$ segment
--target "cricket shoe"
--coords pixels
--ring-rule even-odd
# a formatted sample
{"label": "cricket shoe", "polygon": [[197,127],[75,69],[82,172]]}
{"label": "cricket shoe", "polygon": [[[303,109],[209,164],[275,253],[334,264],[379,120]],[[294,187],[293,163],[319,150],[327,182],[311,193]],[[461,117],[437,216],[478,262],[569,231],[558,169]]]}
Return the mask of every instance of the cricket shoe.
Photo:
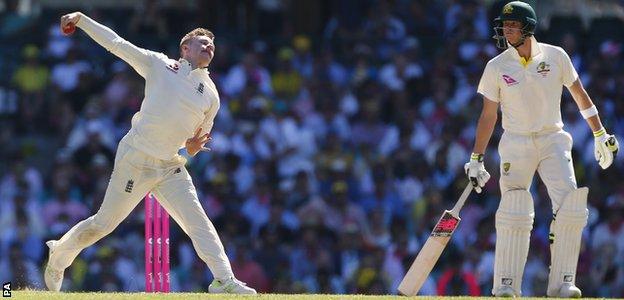
{"label": "cricket shoe", "polygon": [[246,287],[246,283],[242,282],[234,277],[229,278],[224,280],[218,279],[213,280],[208,289],[210,293],[217,293],[238,294],[257,294],[256,290],[247,286]]}
{"label": "cricket shoe", "polygon": [[494,294],[495,297],[516,297],[516,293],[515,293],[514,289],[509,286],[500,286]]}
{"label": "cricket shoe", "polygon": [[563,283],[560,289],[559,290],[557,297],[564,298],[580,298],[582,295],[581,290],[577,287],[571,283]]}
{"label": "cricket shoe", "polygon": [[49,248],[49,253],[48,262],[45,269],[44,275],[45,283],[49,291],[60,291],[63,280],[64,270],[60,270],[56,269],[51,266],[51,258],[55,247],[56,241],[51,240],[45,243]]}

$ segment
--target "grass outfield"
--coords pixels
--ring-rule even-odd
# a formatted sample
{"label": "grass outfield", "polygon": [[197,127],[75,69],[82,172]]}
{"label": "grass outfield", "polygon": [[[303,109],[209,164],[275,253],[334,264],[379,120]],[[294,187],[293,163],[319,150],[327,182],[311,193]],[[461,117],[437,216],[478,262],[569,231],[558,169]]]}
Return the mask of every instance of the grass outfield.
{"label": "grass outfield", "polygon": [[[134,293],[58,293],[39,291],[12,291],[12,298],[2,298],[5,299],[57,299],[62,300],[66,299],[70,300],[85,299],[91,300],[104,299],[130,299],[134,300],[143,299],[212,299],[216,300],[239,299],[284,300],[319,300],[324,299],[343,300],[355,300],[357,299],[372,300],[409,299],[411,298],[392,295],[384,296],[350,295],[309,295],[297,294],[293,295],[277,294],[264,294],[243,296],[241,295],[227,295],[219,294],[213,295],[205,293],[180,293],[158,294]],[[491,297],[422,297],[410,297],[413,299],[464,299],[468,300],[489,299],[495,299]],[[543,298],[522,298],[525,299],[545,299]]]}

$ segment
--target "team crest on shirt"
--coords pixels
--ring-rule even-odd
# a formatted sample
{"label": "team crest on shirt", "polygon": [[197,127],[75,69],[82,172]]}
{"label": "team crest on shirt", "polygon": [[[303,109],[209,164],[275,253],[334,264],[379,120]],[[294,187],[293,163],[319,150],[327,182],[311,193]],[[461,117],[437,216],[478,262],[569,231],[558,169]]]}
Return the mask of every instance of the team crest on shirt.
{"label": "team crest on shirt", "polygon": [[167,64],[167,66],[166,66],[168,70],[172,71],[172,72],[177,74],[180,66],[179,65],[178,63],[173,63],[171,64]]}
{"label": "team crest on shirt", "polygon": [[502,166],[503,168],[503,175],[505,175],[505,176],[509,174],[509,172],[511,164],[509,162],[505,162],[505,164],[504,162]]}
{"label": "team crest on shirt", "polygon": [[515,79],[508,75],[502,75],[503,80],[504,80],[507,85],[508,86],[512,86],[518,84],[518,80],[517,82]]}
{"label": "team crest on shirt", "polygon": [[550,65],[543,61],[539,63],[536,68],[538,74],[542,75],[542,77],[546,77],[550,71]]}

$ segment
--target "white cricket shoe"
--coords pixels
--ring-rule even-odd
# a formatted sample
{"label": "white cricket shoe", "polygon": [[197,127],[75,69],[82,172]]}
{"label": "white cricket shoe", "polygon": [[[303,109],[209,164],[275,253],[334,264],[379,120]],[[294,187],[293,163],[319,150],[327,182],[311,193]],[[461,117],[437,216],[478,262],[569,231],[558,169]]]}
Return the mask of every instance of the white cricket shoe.
{"label": "white cricket shoe", "polygon": [[45,283],[49,291],[60,291],[63,279],[64,270],[59,270],[51,267],[50,261],[52,256],[53,251],[55,247],[56,241],[51,240],[45,243],[49,248],[49,253],[48,262],[45,269],[44,275]]}
{"label": "white cricket shoe", "polygon": [[515,293],[514,289],[509,286],[500,286],[496,292],[494,294],[495,297],[516,297],[516,293]]}
{"label": "white cricket shoe", "polygon": [[210,293],[217,293],[238,294],[257,294],[256,290],[252,288],[246,286],[246,283],[240,281],[233,277],[223,280],[217,279],[213,280],[208,289]]}
{"label": "white cricket shoe", "polygon": [[559,290],[558,297],[563,298],[579,298],[583,295],[580,289],[571,283],[563,283],[560,289]]}

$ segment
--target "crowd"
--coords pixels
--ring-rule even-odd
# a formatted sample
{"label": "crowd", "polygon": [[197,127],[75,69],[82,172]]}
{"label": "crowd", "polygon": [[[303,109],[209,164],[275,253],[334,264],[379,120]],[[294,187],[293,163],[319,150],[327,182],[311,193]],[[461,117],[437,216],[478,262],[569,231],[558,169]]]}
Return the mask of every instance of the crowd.
{"label": "crowd", "polygon": [[[187,163],[205,210],[217,228],[237,277],[260,292],[392,294],[443,210],[451,207],[467,182],[462,166],[469,158],[482,99],[475,90],[486,62],[498,53],[491,36],[491,19],[502,3],[488,5],[472,0],[424,1],[337,1],[331,4],[306,0],[296,10],[284,1],[251,1],[241,26],[231,26],[241,10],[233,4],[220,4],[216,7],[164,8],[153,0],[136,9],[93,9],[84,12],[135,44],[177,58],[179,37],[199,25],[215,31],[216,55],[209,69],[221,95],[221,107],[212,132],[211,151],[195,156]],[[96,212],[108,183],[117,143],[129,128],[132,115],[139,109],[143,95],[143,81],[130,66],[108,53],[79,30],[72,36],[61,35],[57,22],[63,10],[44,8],[40,13],[20,14],[9,0],[0,18],[0,280],[19,288],[44,289],[42,271],[47,255],[46,239],[58,238],[77,222]],[[622,154],[608,170],[602,170],[594,160],[592,134],[567,92],[561,101],[565,127],[574,137],[573,157],[579,186],[589,186],[590,219],[583,236],[577,283],[587,297],[624,297],[624,169]],[[499,125],[485,157],[485,165],[492,177],[482,194],[473,193],[462,212],[462,223],[421,292],[430,295],[487,295],[491,294],[495,233],[494,214],[499,202],[497,142],[501,132]],[[84,251],[65,273],[64,291],[143,291],[143,209],[142,204],[110,235]],[[576,31],[553,32],[541,27],[536,32],[537,40],[559,44],[569,53],[609,132],[624,138],[624,86],[622,41],[617,39],[586,40]],[[544,185],[537,179],[533,185],[536,214],[522,295],[545,295],[549,261],[548,234],[552,208]],[[206,291],[212,278],[208,269],[194,253],[189,238],[172,223],[171,242],[172,291]]]}

